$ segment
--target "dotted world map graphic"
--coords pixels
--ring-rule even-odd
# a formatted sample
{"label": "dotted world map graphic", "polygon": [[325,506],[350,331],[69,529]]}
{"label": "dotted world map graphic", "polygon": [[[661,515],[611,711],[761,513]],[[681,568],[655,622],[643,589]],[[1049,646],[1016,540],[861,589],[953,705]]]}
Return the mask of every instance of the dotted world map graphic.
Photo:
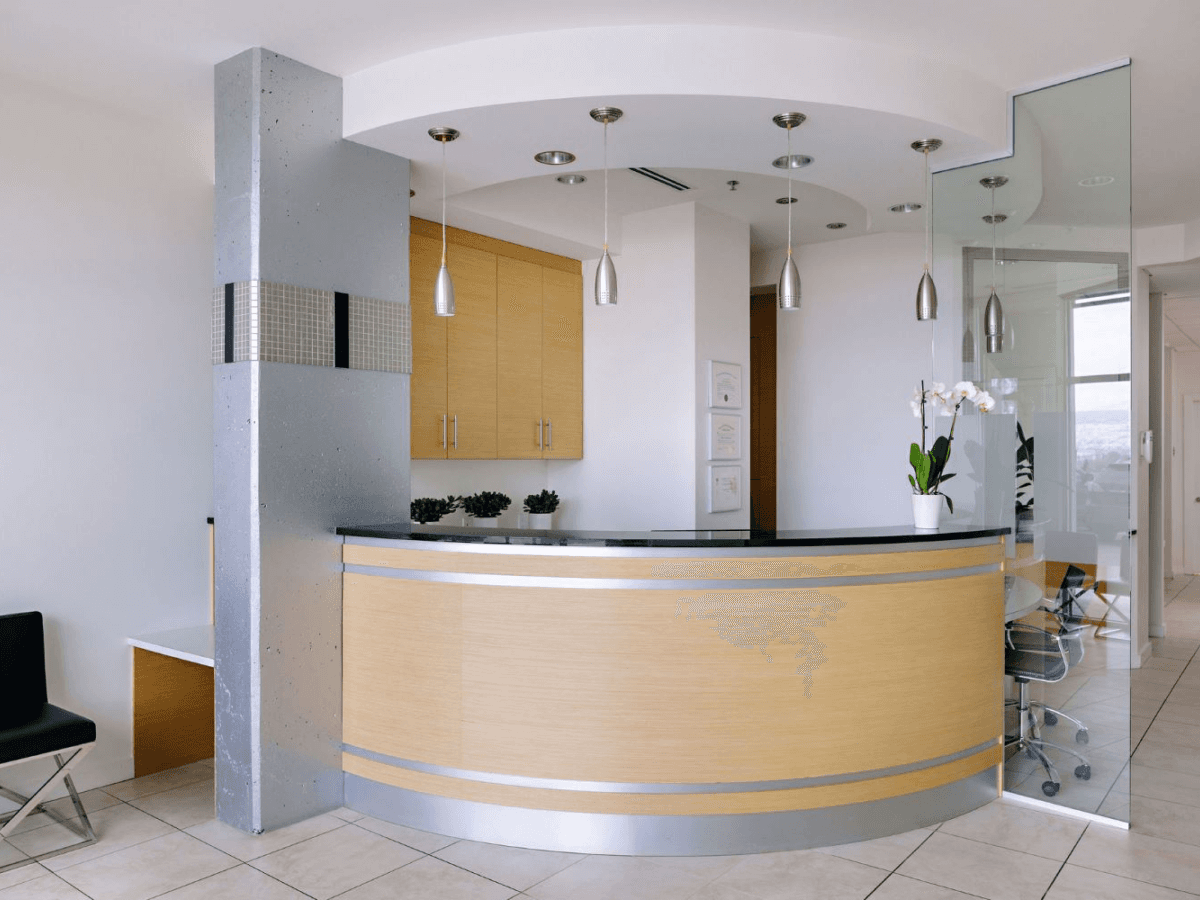
{"label": "dotted world map graphic", "polygon": [[685,621],[712,622],[711,627],[721,639],[741,649],[756,649],[765,656],[768,663],[773,662],[772,648],[795,648],[794,658],[799,661],[794,673],[803,677],[805,696],[811,698],[814,672],[828,659],[824,653],[826,645],[819,640],[816,630],[836,621],[836,615],[845,605],[844,601],[833,595],[811,589],[789,591],[721,592],[679,598],[675,617]]}

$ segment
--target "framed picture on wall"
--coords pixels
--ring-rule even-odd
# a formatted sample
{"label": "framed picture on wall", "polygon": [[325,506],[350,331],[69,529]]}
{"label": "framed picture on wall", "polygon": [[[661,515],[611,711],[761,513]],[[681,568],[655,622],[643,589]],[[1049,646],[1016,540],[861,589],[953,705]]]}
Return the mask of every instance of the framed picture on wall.
{"label": "framed picture on wall", "polygon": [[741,466],[709,466],[708,470],[709,476],[708,511],[711,513],[740,510],[742,505],[741,492]]}
{"label": "framed picture on wall", "polygon": [[727,460],[740,459],[742,454],[741,416],[736,415],[709,413],[709,460]]}
{"label": "framed picture on wall", "polygon": [[709,388],[710,392],[709,407],[714,408],[742,409],[742,398],[742,368],[740,364],[709,360]]}

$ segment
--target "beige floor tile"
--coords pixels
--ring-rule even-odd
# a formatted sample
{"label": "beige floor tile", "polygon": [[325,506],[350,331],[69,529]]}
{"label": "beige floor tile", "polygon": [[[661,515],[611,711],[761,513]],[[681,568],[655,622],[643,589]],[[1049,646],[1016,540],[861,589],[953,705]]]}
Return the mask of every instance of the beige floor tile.
{"label": "beige floor tile", "polygon": [[138,808],[158,818],[179,829],[185,829],[213,819],[215,815],[215,800],[213,780],[200,781],[174,789],[137,798],[128,801],[130,805]]}
{"label": "beige floor tile", "polygon": [[459,839],[419,830],[373,818],[368,815],[354,821],[357,826],[401,843],[425,853],[432,853],[454,843]]}
{"label": "beige floor tile", "polygon": [[1125,831],[1100,825],[1090,825],[1068,861],[1072,865],[1079,866],[1127,878],[1185,891],[1194,890],[1200,879],[1200,848],[1190,845],[1142,834],[1135,830]]}
{"label": "beige floor tile", "polygon": [[355,822],[364,817],[364,814],[346,807],[342,807],[329,813],[347,822]]}
{"label": "beige floor tile", "polygon": [[[1167,839],[1200,847],[1200,808],[1166,800],[1135,796],[1130,797],[1130,820],[1133,827],[1141,834]],[[1200,871],[1197,875],[1197,887],[1200,888]]]}
{"label": "beige floor tile", "polygon": [[[47,875],[49,870],[35,863],[31,863],[0,873],[0,890]],[[1,851],[0,855],[0,865],[6,864],[5,860],[11,862],[25,855],[19,854],[14,850],[11,856],[5,856]],[[4,845],[0,843],[0,851],[4,849]]]}
{"label": "beige floor tile", "polygon": [[1130,736],[1131,746],[1136,747],[1136,745],[1144,736],[1150,725],[1154,720],[1150,718],[1131,716],[1130,720]]}
{"label": "beige floor tile", "polygon": [[261,834],[249,834],[215,819],[187,828],[187,833],[242,861],[252,860],[324,833],[347,825],[345,821],[330,814],[324,814],[288,826]]}
{"label": "beige floor tile", "polygon": [[1096,811],[1100,815],[1125,823],[1130,822],[1130,795],[1126,792],[1118,791],[1114,789],[1107,796]]}
{"label": "beige floor tile", "polygon": [[1154,657],[1167,658],[1188,661],[1192,659],[1200,645],[1195,641],[1172,638],[1152,638],[1151,641]]}
{"label": "beige floor tile", "polygon": [[1134,762],[1166,770],[1195,775],[1200,775],[1200,754],[1193,749],[1176,747],[1168,743],[1164,743],[1147,736],[1140,743],[1133,757]]}
{"label": "beige floor tile", "polygon": [[1175,673],[1180,674],[1184,671],[1188,663],[1188,659],[1175,659],[1168,657],[1155,655],[1144,662],[1141,668],[1144,670],[1150,669]]}
{"label": "beige floor tile", "polygon": [[741,890],[734,886],[723,883],[711,883],[701,888],[698,892],[690,896],[687,900],[760,900],[756,896]]}
{"label": "beige floor tile", "polygon": [[213,769],[203,763],[193,763],[185,766],[107,786],[102,789],[118,799],[126,801],[156,793],[158,793],[213,778]]}
{"label": "beige floor tile", "polygon": [[1200,774],[1187,774],[1165,770],[1141,764],[1135,761],[1131,770],[1131,793],[1137,796],[1169,801],[1200,808]]}
{"label": "beige floor tile", "polygon": [[542,900],[608,900],[613,897],[622,900],[684,900],[702,888],[710,880],[662,864],[658,861],[636,857],[602,856],[589,856],[525,891],[528,896]]}
{"label": "beige floor tile", "polygon": [[1191,900],[1194,895],[1109,874],[1067,864],[1063,869],[1044,900]]}
{"label": "beige floor tile", "polygon": [[1060,865],[1055,861],[939,832],[928,840],[899,868],[898,873],[916,879],[993,900],[1040,900],[1056,875]]}
{"label": "beige floor tile", "polygon": [[305,895],[248,865],[241,865],[162,895],[161,900],[248,900],[309,900]]}
{"label": "beige floor tile", "polygon": [[976,900],[972,895],[920,881],[897,874],[893,874],[870,896],[870,900]]}
{"label": "beige floor tile", "polygon": [[943,823],[937,832],[941,834],[948,834],[1055,860],[1062,861],[1066,859],[1086,827],[1086,822],[1003,802],[998,800],[958,818]]}
{"label": "beige floor tile", "polygon": [[850,860],[814,851],[793,851],[746,856],[713,883],[717,885],[728,884],[764,900],[859,900],[870,894],[887,876],[887,871]]}
{"label": "beige floor tile", "polygon": [[438,851],[435,856],[458,867],[521,891],[531,887],[582,859],[582,854],[565,853],[525,849],[468,841],[458,841]]}
{"label": "beige floor tile", "polygon": [[95,900],[145,900],[235,866],[236,860],[183,833],[175,832],[62,870],[57,874]]}
{"label": "beige floor tile", "polygon": [[[89,817],[98,839],[95,843],[46,860],[42,864],[53,872],[171,833],[171,826],[137,809],[122,803],[99,811]],[[32,855],[63,847],[79,839],[59,826],[55,825],[13,838],[11,842]]]}
{"label": "beige floor tile", "polygon": [[[1182,673],[1178,671],[1173,671],[1146,666],[1130,671],[1130,684],[1140,683],[1171,687],[1175,686]],[[1168,661],[1174,663],[1179,661]]]}
{"label": "beige floor tile", "polygon": [[1173,689],[1170,693],[1170,698],[1180,703],[1196,706],[1200,706],[1200,686],[1194,687],[1181,685]]}
{"label": "beige floor tile", "polygon": [[818,852],[826,853],[874,867],[890,871],[895,869],[933,833],[933,829],[919,829],[886,837],[858,842],[820,848],[816,848]]}
{"label": "beige floor tile", "polygon": [[[1159,719],[1152,724],[1147,732],[1146,737],[1157,742],[1169,744],[1179,748],[1191,748],[1194,752],[1200,750],[1200,725],[1192,725],[1167,721]],[[1199,752],[1194,755],[1200,756]]]}
{"label": "beige floor tile", "polygon": [[420,858],[421,854],[417,851],[351,824],[341,827],[253,860],[253,866],[319,900],[326,900]]}
{"label": "beige floor tile", "polygon": [[[0,866],[6,866],[29,858],[29,854],[23,852],[9,841],[0,841]],[[26,864],[26,867],[33,864]]]}
{"label": "beige floor tile", "polygon": [[339,900],[396,900],[400,898],[420,898],[424,900],[507,900],[518,893],[510,887],[502,885],[432,857],[425,857],[344,894]]}
{"label": "beige floor tile", "polygon": [[38,878],[7,888],[0,890],[0,900],[91,900],[85,894],[55,875],[44,870]]}
{"label": "beige floor tile", "polygon": [[[113,806],[121,802],[99,788],[80,793],[80,799],[89,818],[96,811]],[[54,820],[44,813],[35,812],[25,818],[13,833],[19,834],[53,824]],[[69,796],[43,804],[46,808],[72,819],[76,818],[74,806]],[[16,804],[11,804],[12,809],[16,809]]]}

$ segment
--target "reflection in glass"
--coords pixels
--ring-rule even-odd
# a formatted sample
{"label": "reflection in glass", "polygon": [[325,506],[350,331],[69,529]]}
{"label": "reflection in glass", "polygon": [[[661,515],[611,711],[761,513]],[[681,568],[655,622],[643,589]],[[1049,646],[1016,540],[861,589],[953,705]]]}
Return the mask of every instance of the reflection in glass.
{"label": "reflection in glass", "polygon": [[[1013,157],[938,174],[940,234],[955,241],[962,260],[962,315],[951,346],[961,346],[960,377],[980,382],[998,401],[995,413],[975,420],[964,436],[975,490],[973,521],[1012,526],[1006,589],[1006,659],[1009,686],[1006,731],[1011,739],[1005,767],[1005,790],[1128,821],[1129,729],[1130,496],[1135,467],[1131,444],[1131,340],[1129,182],[1129,70],[1122,68],[1017,97]],[[982,353],[983,311],[992,284],[990,227],[979,220],[979,179],[1006,175],[1005,221],[997,225],[997,290],[1004,298],[1006,328],[1003,353]],[[1086,186],[1097,173],[1114,176],[1104,187]],[[970,510],[971,497],[955,503]]]}

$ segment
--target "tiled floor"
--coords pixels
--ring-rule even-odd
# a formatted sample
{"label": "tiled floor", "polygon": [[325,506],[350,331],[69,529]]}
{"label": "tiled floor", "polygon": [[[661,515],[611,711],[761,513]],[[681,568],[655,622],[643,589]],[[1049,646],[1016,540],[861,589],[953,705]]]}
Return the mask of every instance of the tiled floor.
{"label": "tiled floor", "polygon": [[[98,844],[0,874],[0,900],[209,900],[327,900],[503,900],[515,897],[562,900],[914,900],[1187,900],[1200,894],[1200,579],[1168,585],[1167,640],[1156,640],[1151,664],[1132,673],[1135,732],[1132,765],[1105,792],[1130,805],[1132,832],[999,802],[937,826],[879,840],[809,851],[702,858],[629,858],[529,851],[463,841],[411,830],[342,810],[259,836],[247,835],[212,819],[212,763],[202,763],[85,793],[84,800],[100,838]],[[0,865],[20,851],[35,853],[66,841],[59,827],[33,816],[7,846],[0,844]]]}

